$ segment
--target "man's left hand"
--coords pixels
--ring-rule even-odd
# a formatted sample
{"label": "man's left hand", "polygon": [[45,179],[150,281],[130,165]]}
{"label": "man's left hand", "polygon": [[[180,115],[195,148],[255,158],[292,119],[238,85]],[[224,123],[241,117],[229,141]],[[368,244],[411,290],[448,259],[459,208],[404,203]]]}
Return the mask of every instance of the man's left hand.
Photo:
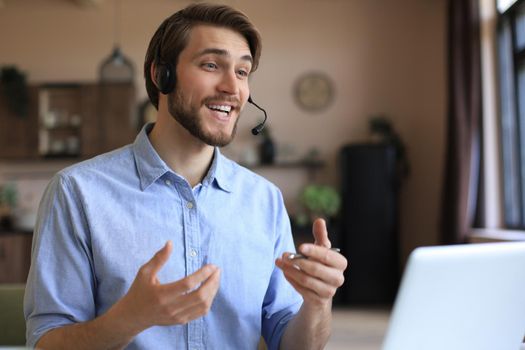
{"label": "man's left hand", "polygon": [[301,245],[298,250],[302,254],[309,258],[293,259],[289,258],[293,253],[284,253],[282,257],[276,260],[276,264],[283,272],[286,278],[289,282],[303,297],[306,303],[312,306],[325,306],[330,303],[337,290],[344,283],[344,277],[343,273],[347,266],[347,261],[345,257],[338,252],[330,250],[331,244],[329,239],[325,221],[322,219],[317,219],[313,225],[313,234],[316,241],[312,244],[307,243]]}

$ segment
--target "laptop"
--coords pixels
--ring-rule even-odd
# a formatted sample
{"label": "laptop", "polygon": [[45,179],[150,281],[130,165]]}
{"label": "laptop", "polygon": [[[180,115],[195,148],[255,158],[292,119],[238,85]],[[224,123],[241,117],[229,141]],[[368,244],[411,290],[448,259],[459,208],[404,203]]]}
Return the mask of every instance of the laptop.
{"label": "laptop", "polygon": [[410,255],[396,299],[382,349],[389,350],[521,350],[525,332],[525,241],[515,243],[488,243],[416,248]]}

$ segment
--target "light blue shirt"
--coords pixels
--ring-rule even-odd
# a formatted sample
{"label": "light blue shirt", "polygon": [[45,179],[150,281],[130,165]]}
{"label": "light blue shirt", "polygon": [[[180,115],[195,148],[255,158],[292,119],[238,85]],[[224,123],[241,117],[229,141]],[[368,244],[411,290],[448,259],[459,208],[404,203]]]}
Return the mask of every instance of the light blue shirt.
{"label": "light blue shirt", "polygon": [[277,349],[286,324],[297,312],[302,302],[300,295],[292,288],[274,262],[284,251],[294,251],[289,221],[280,191],[270,182],[226,158],[216,148],[211,168],[201,184],[192,189],[188,182],[171,170],[161,159],[146,136],[152,125],[148,125],[139,134],[133,144],[62,170],[50,182],[41,203],[33,240],[32,261],[24,301],[28,345],[33,346],[46,331],[61,326],[90,320],[104,313],[128,291],[139,269],[170,239],[173,243],[172,255],[157,275],[161,283],[173,282],[193,273],[209,262],[221,268],[220,287],[208,314],[185,325],[155,326],[140,333],[127,348],[132,349],[256,349],[262,334],[270,349]]}

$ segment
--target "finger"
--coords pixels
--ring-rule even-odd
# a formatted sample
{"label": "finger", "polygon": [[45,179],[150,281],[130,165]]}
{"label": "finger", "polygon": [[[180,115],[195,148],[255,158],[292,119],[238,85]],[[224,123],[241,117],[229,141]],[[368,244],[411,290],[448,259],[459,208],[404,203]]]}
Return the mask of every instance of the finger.
{"label": "finger", "polygon": [[293,280],[294,279],[287,278],[287,280],[293,287],[304,299],[313,300],[318,299],[319,295],[313,291],[309,290],[310,289],[305,288]]}
{"label": "finger", "polygon": [[297,269],[291,265],[285,262],[282,269],[285,276],[288,281],[293,285],[300,286],[302,290],[307,290],[315,294],[319,297],[324,298],[330,298],[334,296],[337,289],[337,287],[326,283],[322,281],[317,278],[311,276],[301,270]]}
{"label": "finger", "polygon": [[328,234],[326,226],[326,223],[324,219],[319,218],[314,221],[313,226],[313,233],[315,240],[314,244],[329,248],[331,247],[331,243],[329,239],[328,238]]}
{"label": "finger", "polygon": [[220,283],[220,277],[221,273],[218,268],[213,274],[196,289],[188,293],[182,298],[184,305],[192,306],[194,307],[197,305],[209,302],[213,300],[218,290]]}
{"label": "finger", "polygon": [[180,280],[162,285],[162,289],[163,289],[169,293],[171,293],[175,296],[188,292],[198,287],[202,283],[212,276],[213,273],[219,269],[211,264],[207,264],[192,274]]}
{"label": "finger", "polygon": [[145,264],[141,268],[143,272],[147,275],[151,277],[155,277],[160,268],[165,264],[169,257],[172,251],[172,241],[168,240],[162,249],[156,252],[154,256]]}
{"label": "finger", "polygon": [[305,273],[309,275],[322,281],[327,284],[337,288],[341,286],[344,282],[344,278],[343,271],[337,269],[323,264],[312,259],[304,259],[290,260],[283,256],[283,260],[285,261],[285,264],[292,265],[292,267],[298,268]]}
{"label": "finger", "polygon": [[328,266],[334,267],[339,270],[345,270],[348,264],[346,258],[341,254],[337,252],[321,246],[307,243],[299,246],[300,253],[306,255],[309,259],[313,259],[322,263]]}
{"label": "finger", "polygon": [[184,310],[172,317],[168,324],[171,325],[183,325],[195,320],[205,315],[205,313],[202,313],[200,309],[189,307],[184,309]]}
{"label": "finger", "polygon": [[175,298],[172,308],[177,311],[173,313],[171,322],[179,324],[183,324],[202,316],[208,313],[219,288],[220,282],[220,271],[218,268],[208,279],[201,284],[201,286],[189,293],[181,295]]}

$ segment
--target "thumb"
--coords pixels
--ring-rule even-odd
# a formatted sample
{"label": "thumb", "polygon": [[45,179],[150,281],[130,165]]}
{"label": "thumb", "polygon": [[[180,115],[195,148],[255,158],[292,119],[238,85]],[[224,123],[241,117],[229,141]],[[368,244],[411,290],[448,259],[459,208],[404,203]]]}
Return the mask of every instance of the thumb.
{"label": "thumb", "polygon": [[158,251],[155,254],[144,266],[143,264],[143,269],[148,275],[155,276],[162,267],[166,262],[171,254],[172,250],[172,243],[169,239],[164,246]]}
{"label": "thumb", "polygon": [[331,248],[331,243],[329,239],[328,238],[328,234],[326,226],[326,223],[324,219],[319,218],[314,221],[313,226],[313,233],[315,240],[314,244],[322,246],[327,248]]}

